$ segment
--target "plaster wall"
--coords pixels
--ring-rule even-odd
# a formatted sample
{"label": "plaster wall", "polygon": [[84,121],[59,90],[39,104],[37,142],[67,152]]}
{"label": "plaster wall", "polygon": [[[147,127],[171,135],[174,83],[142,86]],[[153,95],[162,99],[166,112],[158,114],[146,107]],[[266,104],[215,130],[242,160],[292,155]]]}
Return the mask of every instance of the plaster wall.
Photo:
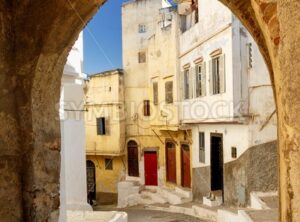
{"label": "plaster wall", "polygon": [[[125,105],[126,115],[126,130],[127,136],[140,135],[153,135],[153,132],[149,129],[150,117],[143,115],[143,101],[149,99],[149,75],[147,70],[148,62],[147,56],[144,63],[139,63],[138,58],[138,53],[142,52],[147,55],[147,50],[148,40],[154,33],[156,28],[156,24],[155,22],[161,7],[161,0],[149,1],[145,0],[133,1],[123,4],[122,11],[122,25],[123,47],[123,59],[125,87],[125,95],[126,101]],[[145,25],[146,32],[142,33],[139,33],[139,25]]]}
{"label": "plaster wall", "polygon": [[[151,118],[150,123],[152,127],[157,127],[159,131],[162,127],[164,129],[178,127],[179,122],[178,117],[178,89],[177,85],[178,81],[178,34],[179,30],[178,23],[178,16],[176,12],[176,8],[166,8],[160,10],[160,15],[157,19],[155,33],[149,38],[149,42],[147,47],[148,55],[149,91],[149,98],[153,103],[153,83],[158,82],[158,105],[151,104]],[[173,102],[168,104],[166,101],[165,82],[173,81]]]}
{"label": "plaster wall", "polygon": [[[118,182],[125,178],[125,169],[123,157],[111,157],[107,156],[91,155],[87,155],[87,159],[92,161],[95,165],[96,173],[96,196],[97,202],[101,202],[101,193],[117,193],[117,186]],[[110,170],[105,169],[105,158],[111,158],[112,160],[113,168],[114,169]]]}
{"label": "plaster wall", "polygon": [[[124,154],[125,142],[125,130],[124,107],[124,81],[123,72],[118,70],[113,70],[105,73],[97,74],[90,76],[90,79],[87,84],[86,99],[85,107],[87,110],[85,114],[86,142],[86,153],[92,155],[102,155],[109,154],[114,156]],[[96,119],[101,117],[105,118],[106,131],[105,135],[97,135],[97,123]]]}
{"label": "plaster wall", "polygon": [[84,94],[83,90],[84,86],[84,74],[82,74],[83,44],[83,37],[81,33],[78,39],[72,49],[65,67],[62,79],[61,97],[59,106],[61,134],[61,156],[60,195],[60,216],[59,221],[63,222],[66,221],[68,210],[74,210],[78,211],[83,210],[93,210],[87,203],[86,178],[85,145],[85,136],[83,108],[84,102]]}

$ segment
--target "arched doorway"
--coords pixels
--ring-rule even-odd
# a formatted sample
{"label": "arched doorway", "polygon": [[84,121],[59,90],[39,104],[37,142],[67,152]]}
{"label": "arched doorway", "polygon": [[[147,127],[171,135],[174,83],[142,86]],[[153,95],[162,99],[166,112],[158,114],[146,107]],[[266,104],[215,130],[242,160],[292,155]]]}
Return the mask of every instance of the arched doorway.
{"label": "arched doorway", "polygon": [[139,177],[139,172],[138,149],[137,143],[135,141],[131,140],[132,141],[129,141],[127,145],[128,163],[128,175],[131,176],[135,177]]}
{"label": "arched doorway", "polygon": [[176,183],[177,178],[176,175],[176,147],[174,143],[172,142],[166,142],[166,147],[165,145],[166,151],[166,178],[167,182]]}
{"label": "arched doorway", "polygon": [[96,200],[96,176],[95,165],[91,160],[87,160],[86,162],[87,180],[87,191],[88,201],[91,205],[91,200]]}

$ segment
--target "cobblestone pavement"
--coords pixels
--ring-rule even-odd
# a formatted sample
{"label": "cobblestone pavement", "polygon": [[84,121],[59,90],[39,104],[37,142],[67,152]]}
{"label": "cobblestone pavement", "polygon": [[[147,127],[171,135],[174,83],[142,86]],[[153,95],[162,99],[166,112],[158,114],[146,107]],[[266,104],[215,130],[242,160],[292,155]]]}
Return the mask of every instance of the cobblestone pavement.
{"label": "cobblestone pavement", "polygon": [[194,217],[193,217],[181,214],[172,213],[145,209],[141,206],[132,207],[123,209],[118,209],[113,206],[109,206],[105,207],[98,206],[93,209],[96,211],[120,211],[127,212],[128,214],[128,222],[207,222]]}
{"label": "cobblestone pavement", "polygon": [[193,217],[181,214],[170,213],[158,211],[154,211],[141,209],[133,209],[129,208],[131,209],[124,209],[121,211],[126,211],[128,214],[128,222],[204,222],[204,221]]}

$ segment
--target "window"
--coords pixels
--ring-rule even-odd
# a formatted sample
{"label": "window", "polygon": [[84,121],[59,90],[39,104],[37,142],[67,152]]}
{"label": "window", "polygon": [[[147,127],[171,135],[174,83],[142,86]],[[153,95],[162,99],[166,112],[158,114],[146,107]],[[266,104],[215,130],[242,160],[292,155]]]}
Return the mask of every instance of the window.
{"label": "window", "polygon": [[225,92],[225,63],[224,59],[225,59],[224,55],[213,58],[210,62],[210,93],[213,95],[223,93]]}
{"label": "window", "polygon": [[205,67],[205,63],[204,63],[200,65],[196,65],[196,97],[205,96],[206,92],[206,76]]}
{"label": "window", "polygon": [[199,132],[199,162],[204,163],[205,163],[205,136],[204,132]]}
{"label": "window", "polygon": [[167,104],[173,103],[173,81],[167,81],[165,84],[165,100]]}
{"label": "window", "polygon": [[153,85],[153,101],[154,105],[158,105],[158,82],[154,82]]}
{"label": "window", "polygon": [[146,53],[144,52],[139,52],[138,55],[138,62],[141,63],[145,63],[146,61]]}
{"label": "window", "polygon": [[189,99],[189,93],[190,89],[189,82],[189,70],[187,69],[185,70],[184,71],[184,99]]}
{"label": "window", "polygon": [[106,122],[104,117],[100,117],[102,118],[98,118],[96,119],[97,123],[97,135],[105,135],[106,133],[106,129],[105,124],[106,126],[105,122]]}
{"label": "window", "polygon": [[232,158],[237,158],[237,148],[235,147],[231,147],[231,154]]}
{"label": "window", "polygon": [[144,116],[150,116],[150,101],[148,100],[144,100]]}
{"label": "window", "polygon": [[113,159],[105,158],[105,170],[113,170]]}
{"label": "window", "polygon": [[146,31],[146,26],[143,24],[139,24],[138,31],[140,33],[145,33]]}

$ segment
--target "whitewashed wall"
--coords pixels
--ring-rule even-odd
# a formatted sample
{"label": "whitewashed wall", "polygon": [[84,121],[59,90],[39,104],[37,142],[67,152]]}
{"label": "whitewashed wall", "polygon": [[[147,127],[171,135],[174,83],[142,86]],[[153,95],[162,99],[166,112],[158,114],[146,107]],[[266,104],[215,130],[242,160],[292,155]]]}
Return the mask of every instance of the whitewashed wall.
{"label": "whitewashed wall", "polygon": [[[60,215],[59,222],[67,222],[67,211],[70,210],[83,211],[92,209],[87,203],[86,171],[85,148],[85,135],[83,114],[84,96],[83,89],[84,85],[82,69],[83,59],[83,37],[81,33],[70,53],[64,71],[62,79],[61,97],[59,111],[60,111],[61,129],[61,158],[60,193],[61,197],[60,202]],[[67,109],[72,111],[64,111]]]}

